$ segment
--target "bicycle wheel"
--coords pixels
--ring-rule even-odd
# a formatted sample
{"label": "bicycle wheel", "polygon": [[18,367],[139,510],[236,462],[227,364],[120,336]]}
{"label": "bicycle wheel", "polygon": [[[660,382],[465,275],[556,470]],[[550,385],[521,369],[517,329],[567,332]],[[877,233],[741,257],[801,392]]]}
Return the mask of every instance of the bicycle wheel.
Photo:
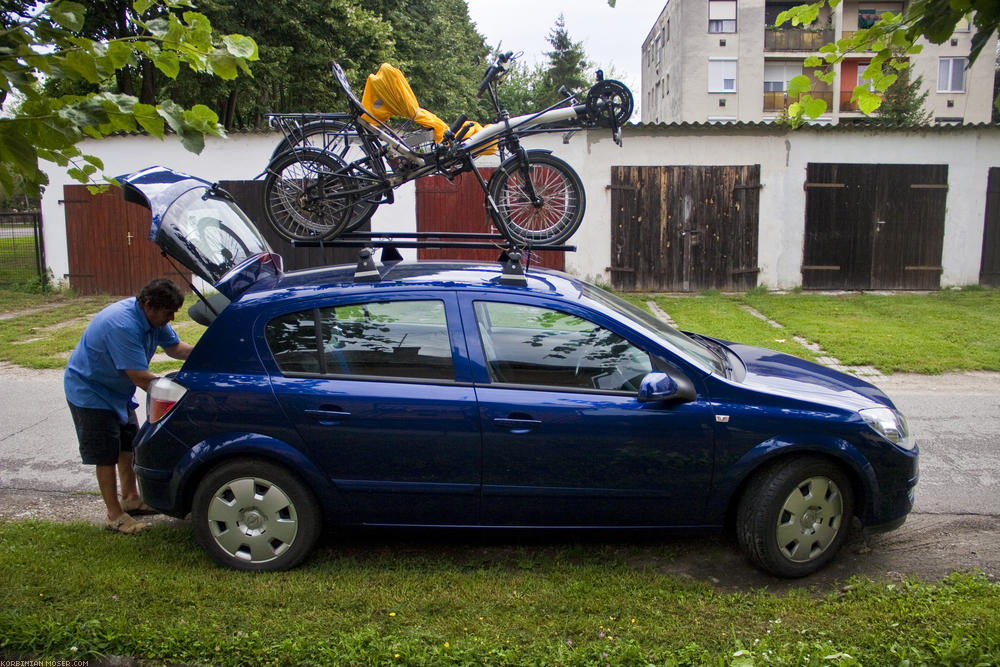
{"label": "bicycle wheel", "polygon": [[[386,176],[384,163],[379,156],[373,157],[352,123],[331,119],[321,119],[308,122],[287,132],[287,134],[275,148],[271,157],[272,162],[281,154],[294,149],[314,149],[329,153],[349,164],[359,161],[370,169],[377,168],[382,176]],[[359,199],[351,216],[351,220],[343,231],[352,231],[363,225],[371,216],[381,202],[381,194],[376,196]]]}
{"label": "bicycle wheel", "polygon": [[581,180],[569,164],[545,151],[526,151],[530,182],[537,198],[534,202],[525,188],[526,184],[520,158],[516,155],[503,162],[490,179],[488,190],[496,206],[499,217],[491,208],[490,213],[502,234],[514,243],[536,246],[557,245],[573,235],[581,223],[585,207],[585,196]]}
{"label": "bicycle wheel", "polygon": [[221,275],[249,257],[250,252],[245,243],[226,225],[216,218],[212,217],[201,218],[197,225],[196,248],[206,261]]}
{"label": "bicycle wheel", "polygon": [[296,148],[281,154],[268,165],[263,190],[263,207],[266,219],[278,233],[291,240],[315,240],[332,238],[339,234],[350,224],[358,197],[343,192],[350,187],[349,179],[343,175],[344,161],[333,155],[313,148]]}

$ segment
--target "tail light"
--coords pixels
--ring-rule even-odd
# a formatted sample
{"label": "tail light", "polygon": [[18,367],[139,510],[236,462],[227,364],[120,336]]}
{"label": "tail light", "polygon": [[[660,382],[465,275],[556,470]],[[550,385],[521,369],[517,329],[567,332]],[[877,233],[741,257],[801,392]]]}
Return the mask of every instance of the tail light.
{"label": "tail light", "polygon": [[188,390],[184,387],[168,378],[162,377],[155,380],[150,384],[147,396],[147,418],[150,423],[155,423],[166,417]]}

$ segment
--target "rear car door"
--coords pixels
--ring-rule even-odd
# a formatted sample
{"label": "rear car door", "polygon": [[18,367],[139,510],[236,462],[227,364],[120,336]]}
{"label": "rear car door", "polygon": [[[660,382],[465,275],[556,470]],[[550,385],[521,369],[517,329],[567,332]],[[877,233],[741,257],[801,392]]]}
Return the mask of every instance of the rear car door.
{"label": "rear car door", "polygon": [[468,366],[455,298],[449,291],[430,295],[396,295],[365,299],[329,300],[272,313],[261,328],[261,348],[269,368],[274,395],[323,470],[348,501],[358,523],[391,524],[470,525],[478,522],[481,457],[481,436],[474,390],[468,379]]}
{"label": "rear car door", "polygon": [[639,403],[636,393],[642,378],[653,369],[680,373],[631,339],[627,328],[582,308],[519,297],[485,294],[479,296],[463,295],[462,309],[483,429],[483,483],[482,522],[487,525],[599,526],[604,525],[696,525],[703,515],[713,468],[713,413],[707,400]]}

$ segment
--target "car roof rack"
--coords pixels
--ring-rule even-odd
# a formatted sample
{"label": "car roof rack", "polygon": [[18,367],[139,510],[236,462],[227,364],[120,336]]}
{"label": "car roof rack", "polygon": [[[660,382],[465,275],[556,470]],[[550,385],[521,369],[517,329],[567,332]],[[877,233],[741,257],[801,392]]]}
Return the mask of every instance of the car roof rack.
{"label": "car roof rack", "polygon": [[[402,260],[399,248],[433,248],[496,249],[501,251],[497,261],[503,266],[499,282],[504,285],[527,286],[526,271],[530,264],[532,246],[528,245],[517,245],[502,236],[484,233],[440,232],[388,232],[384,233],[350,232],[331,240],[303,241],[291,241],[294,247],[359,247],[358,259],[353,282],[379,282],[383,274],[375,258],[375,248],[381,248],[381,266],[392,266]],[[565,245],[547,245],[539,249],[555,251],[575,251],[577,246]],[[527,267],[521,261],[526,260]]]}

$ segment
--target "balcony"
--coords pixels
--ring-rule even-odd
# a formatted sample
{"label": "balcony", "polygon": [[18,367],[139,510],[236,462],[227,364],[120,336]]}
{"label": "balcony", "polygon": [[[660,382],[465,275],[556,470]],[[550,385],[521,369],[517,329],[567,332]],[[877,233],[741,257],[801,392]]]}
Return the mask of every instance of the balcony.
{"label": "balcony", "polygon": [[[763,111],[784,111],[789,105],[797,100],[796,96],[789,96],[787,92],[781,91],[764,92]],[[833,98],[834,96],[833,91],[812,91],[808,93],[812,98],[826,100],[828,111],[832,110]],[[848,94],[848,99],[850,98],[850,94]]]}
{"label": "balcony", "polygon": [[818,51],[821,47],[834,41],[834,31],[832,27],[817,31],[798,28],[774,28],[770,27],[765,29],[765,41],[764,45],[765,51],[788,51],[811,52]]}

